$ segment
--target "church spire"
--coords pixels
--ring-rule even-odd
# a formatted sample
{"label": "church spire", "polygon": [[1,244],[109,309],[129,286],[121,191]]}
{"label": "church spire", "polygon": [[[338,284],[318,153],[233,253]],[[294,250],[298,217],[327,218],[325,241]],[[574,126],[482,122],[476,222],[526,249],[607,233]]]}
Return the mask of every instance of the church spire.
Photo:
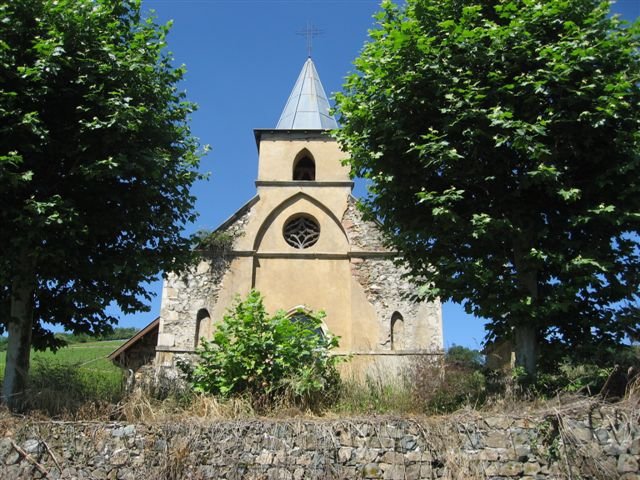
{"label": "church spire", "polygon": [[309,57],[306,61],[290,95],[276,127],[280,130],[294,130],[298,129],[321,130],[339,128],[336,120],[329,112],[329,102],[321,83],[313,61]]}

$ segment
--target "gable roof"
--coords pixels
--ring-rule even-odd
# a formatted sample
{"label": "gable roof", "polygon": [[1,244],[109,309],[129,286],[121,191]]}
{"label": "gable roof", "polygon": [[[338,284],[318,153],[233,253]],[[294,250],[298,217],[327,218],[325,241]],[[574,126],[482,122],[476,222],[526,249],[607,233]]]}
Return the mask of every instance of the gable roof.
{"label": "gable roof", "polygon": [[151,332],[155,329],[159,328],[160,317],[158,317],[133,336],[118,348],[106,357],[111,361],[115,361],[119,355],[125,352],[131,348],[147,334]]}

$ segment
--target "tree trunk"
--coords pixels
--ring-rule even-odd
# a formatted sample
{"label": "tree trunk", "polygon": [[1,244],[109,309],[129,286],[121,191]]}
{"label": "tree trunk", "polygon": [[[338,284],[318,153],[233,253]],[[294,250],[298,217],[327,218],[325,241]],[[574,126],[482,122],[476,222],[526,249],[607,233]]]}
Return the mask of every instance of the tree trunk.
{"label": "tree trunk", "polygon": [[[530,380],[535,379],[537,372],[538,344],[538,335],[537,322],[534,314],[525,318],[515,319],[514,327],[515,341],[515,361],[516,367],[522,367]],[[525,253],[530,250],[530,240],[522,240],[514,244],[514,261],[517,271],[518,281],[521,287],[530,297],[533,308],[537,307],[539,297],[537,279],[537,271],[528,266],[523,260]]]}
{"label": "tree trunk", "polygon": [[515,362],[517,367],[522,367],[530,379],[536,378],[537,370],[537,359],[538,355],[537,334],[537,330],[535,326],[531,325],[516,325],[515,330],[515,349],[516,357]]}
{"label": "tree trunk", "polygon": [[33,319],[33,296],[35,285],[35,275],[26,274],[17,276],[12,281],[11,292],[10,318],[7,326],[8,340],[5,371],[2,392],[2,401],[13,411],[18,411],[23,407],[25,398],[25,391],[29,366]]}

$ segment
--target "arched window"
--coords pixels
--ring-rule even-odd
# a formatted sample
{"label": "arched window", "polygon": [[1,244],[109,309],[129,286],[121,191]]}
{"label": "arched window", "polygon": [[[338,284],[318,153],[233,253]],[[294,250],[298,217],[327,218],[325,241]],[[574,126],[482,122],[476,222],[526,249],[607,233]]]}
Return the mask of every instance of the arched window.
{"label": "arched window", "polygon": [[[303,324],[307,324],[310,322],[310,318],[307,312],[311,311],[306,307],[301,305],[291,309],[287,312],[287,316],[291,322],[299,322]],[[326,338],[326,333],[323,327],[324,325],[313,329],[313,330],[319,337]]]}
{"label": "arched window", "polygon": [[293,181],[314,181],[316,176],[315,162],[312,155],[305,148],[298,156],[294,162],[293,175]]}
{"label": "arched window", "polygon": [[404,321],[402,315],[397,311],[392,314],[390,326],[391,350],[400,350],[404,348]]}
{"label": "arched window", "polygon": [[207,309],[201,309],[197,312],[196,319],[196,327],[194,341],[194,345],[196,348],[199,346],[201,337],[207,337],[210,317],[209,313]]}
{"label": "arched window", "polygon": [[[295,323],[308,324],[310,323],[310,319],[304,312],[300,312],[295,314],[290,317],[290,321]],[[319,337],[324,338],[325,334],[321,327],[313,328],[313,332],[317,334]]]}

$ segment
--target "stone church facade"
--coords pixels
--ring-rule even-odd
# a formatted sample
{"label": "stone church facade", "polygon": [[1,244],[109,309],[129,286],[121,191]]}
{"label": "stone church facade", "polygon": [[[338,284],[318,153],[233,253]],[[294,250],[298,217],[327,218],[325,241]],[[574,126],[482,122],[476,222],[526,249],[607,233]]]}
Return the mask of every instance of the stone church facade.
{"label": "stone church facade", "polygon": [[357,373],[376,370],[394,371],[419,357],[440,355],[443,348],[441,307],[439,303],[416,303],[410,299],[416,287],[402,278],[402,270],[394,265],[396,254],[385,247],[376,224],[364,220],[357,209],[348,170],[340,161],[346,157],[326,131],[338,126],[329,112],[329,104],[313,63],[309,57],[303,68],[276,128],[255,130],[259,161],[256,195],[216,230],[216,235],[228,239],[225,247],[205,257],[187,273],[167,275],[163,290],[155,359],[157,366],[172,366],[177,358],[193,353],[201,337],[208,338],[238,295],[244,298],[251,289],[260,290],[269,313],[281,309],[294,313],[301,308],[326,311],[324,332],[341,337],[339,353],[352,356],[346,367]]}

